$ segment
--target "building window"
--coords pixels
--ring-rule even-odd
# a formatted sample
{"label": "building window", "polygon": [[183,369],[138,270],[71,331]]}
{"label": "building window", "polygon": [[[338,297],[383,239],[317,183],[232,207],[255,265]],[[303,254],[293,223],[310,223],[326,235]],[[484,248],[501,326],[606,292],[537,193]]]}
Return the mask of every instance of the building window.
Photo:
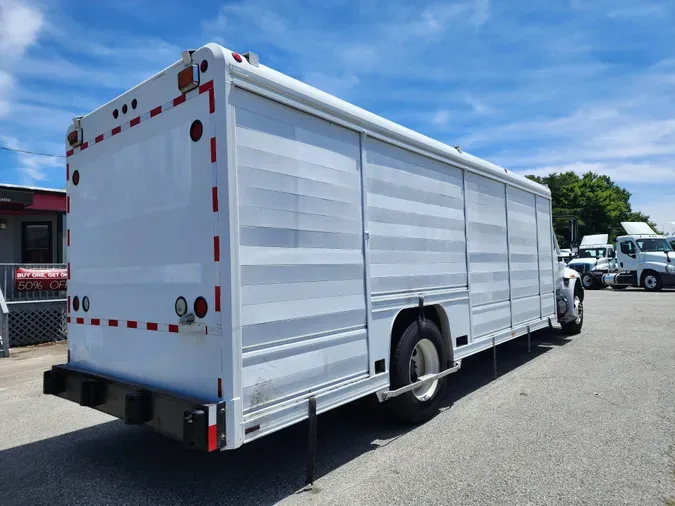
{"label": "building window", "polygon": [[22,263],[50,263],[53,261],[52,252],[52,224],[49,222],[24,222],[22,225]]}

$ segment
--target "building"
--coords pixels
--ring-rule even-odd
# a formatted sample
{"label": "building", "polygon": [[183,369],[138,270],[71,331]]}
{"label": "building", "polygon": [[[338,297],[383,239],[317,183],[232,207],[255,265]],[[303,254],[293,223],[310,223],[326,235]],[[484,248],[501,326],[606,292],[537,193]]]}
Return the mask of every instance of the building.
{"label": "building", "polygon": [[0,184],[0,264],[54,264],[66,262],[66,190],[59,190]]}

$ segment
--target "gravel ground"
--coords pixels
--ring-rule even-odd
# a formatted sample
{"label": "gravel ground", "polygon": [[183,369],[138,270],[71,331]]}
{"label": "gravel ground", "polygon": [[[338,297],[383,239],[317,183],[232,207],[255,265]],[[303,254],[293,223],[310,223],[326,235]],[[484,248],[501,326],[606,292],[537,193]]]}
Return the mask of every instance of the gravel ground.
{"label": "gravel ground", "polygon": [[13,351],[13,358],[0,360],[0,505],[203,504],[341,504],[594,505],[665,505],[675,497],[675,291],[652,294],[640,290],[614,291],[587,292],[585,326],[581,335],[567,340],[558,330],[535,333],[532,353],[528,355],[524,338],[498,347],[499,379],[493,380],[491,351],[463,361],[463,370],[452,377],[448,399],[441,414],[423,426],[413,427],[392,424],[378,405],[367,399],[320,416],[316,482],[312,491],[302,491],[306,453],[305,423],[269,436],[235,451],[212,455],[187,451],[179,444],[141,428],[127,427],[105,415],[41,393],[41,372],[52,364],[66,360],[63,345]]}

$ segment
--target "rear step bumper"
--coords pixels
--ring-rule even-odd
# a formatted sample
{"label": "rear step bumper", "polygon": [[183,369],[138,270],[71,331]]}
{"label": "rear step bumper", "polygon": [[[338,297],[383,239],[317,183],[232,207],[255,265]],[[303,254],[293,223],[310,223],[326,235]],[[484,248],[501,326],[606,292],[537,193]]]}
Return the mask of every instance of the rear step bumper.
{"label": "rear step bumper", "polygon": [[57,396],[100,411],[124,420],[126,424],[145,425],[162,434],[184,442],[190,448],[208,451],[213,451],[225,447],[225,402],[213,403],[206,403],[139,385],[119,381],[102,375],[80,370],[64,364],[54,366],[43,374],[43,393]]}

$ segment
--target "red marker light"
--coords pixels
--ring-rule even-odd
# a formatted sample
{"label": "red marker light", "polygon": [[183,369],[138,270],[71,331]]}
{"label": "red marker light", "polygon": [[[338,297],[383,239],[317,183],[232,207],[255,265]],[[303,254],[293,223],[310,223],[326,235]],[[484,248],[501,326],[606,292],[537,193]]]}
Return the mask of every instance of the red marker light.
{"label": "red marker light", "polygon": [[243,57],[240,54],[236,53],[232,53],[232,55],[235,60],[240,63],[243,61]]}
{"label": "red marker light", "polygon": [[206,299],[203,297],[199,297],[195,300],[194,307],[194,312],[197,317],[202,318],[206,316],[208,309],[208,305]]}
{"label": "red marker light", "polygon": [[195,120],[192,124],[190,128],[190,136],[192,141],[195,142],[199,141],[201,139],[203,132],[203,126],[200,120]]}

